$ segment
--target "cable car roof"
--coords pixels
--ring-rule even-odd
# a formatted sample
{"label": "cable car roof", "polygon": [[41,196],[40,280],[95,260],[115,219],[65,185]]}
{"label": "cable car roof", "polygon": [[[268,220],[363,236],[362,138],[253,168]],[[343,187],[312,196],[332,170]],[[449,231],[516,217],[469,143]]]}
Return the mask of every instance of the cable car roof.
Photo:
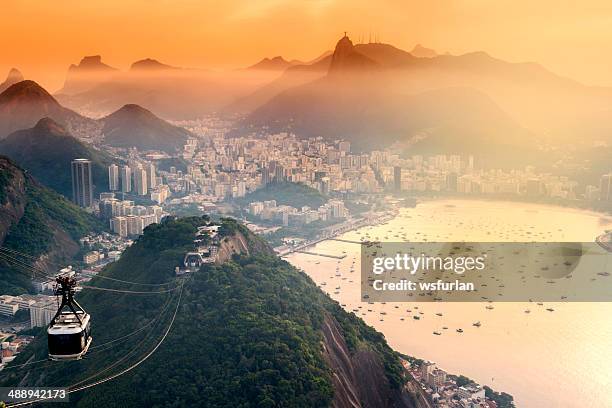
{"label": "cable car roof", "polygon": [[85,327],[89,324],[90,319],[90,315],[82,312],[78,312],[81,322],[73,313],[67,314],[63,314],[59,315],[54,324],[48,327],[47,334],[74,334],[82,332]]}

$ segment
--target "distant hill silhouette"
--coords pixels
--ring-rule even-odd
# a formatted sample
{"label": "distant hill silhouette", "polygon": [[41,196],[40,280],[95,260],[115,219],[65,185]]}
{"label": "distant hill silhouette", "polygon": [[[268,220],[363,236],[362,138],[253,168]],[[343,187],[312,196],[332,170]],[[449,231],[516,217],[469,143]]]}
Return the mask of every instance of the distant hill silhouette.
{"label": "distant hill silhouette", "polygon": [[21,72],[15,68],[12,68],[9,72],[5,81],[0,84],[0,93],[1,93],[9,87],[14,84],[18,82],[20,82],[24,80],[24,78]]}
{"label": "distant hill silhouette", "polygon": [[265,70],[280,71],[284,70],[289,67],[295,65],[295,63],[290,62],[286,60],[281,56],[277,56],[272,58],[265,58],[260,61],[252,66],[248,67],[248,69],[257,70]]}
{"label": "distant hill silhouette", "polygon": [[[554,74],[535,63],[510,63],[494,58],[483,52],[470,53],[458,56],[446,55],[419,57],[388,44],[375,43],[353,44],[347,36],[339,40],[329,64],[328,72],[316,75],[309,81],[292,80],[290,76],[300,69],[305,70],[313,68],[301,66],[291,67],[278,79],[235,104],[244,112],[253,109],[244,124],[248,130],[262,126],[274,129],[290,129],[303,136],[347,137],[357,146],[369,148],[396,142],[406,146],[409,151],[466,152],[469,145],[477,153],[485,155],[503,146],[508,156],[514,151],[522,160],[526,160],[536,147],[535,137],[547,129],[559,129],[555,134],[561,142],[576,141],[579,129],[585,130],[580,137],[593,138],[599,136],[612,141],[612,123],[602,119],[612,101],[612,88],[589,87]],[[525,152],[524,146],[531,146],[531,152]]]}
{"label": "distant hill silhouette", "polygon": [[48,117],[68,128],[85,126],[92,123],[93,121],[80,115],[75,112],[60,105],[54,97],[50,95],[47,91],[35,82],[30,80],[25,80],[12,85],[0,94],[0,139],[17,130],[31,128],[42,118]]}
{"label": "distant hill silhouette", "polygon": [[173,125],[159,118],[146,109],[134,104],[128,104],[110,115],[99,120],[103,125],[104,143],[116,147],[136,147],[141,150],[161,150],[172,153],[180,149],[185,142],[191,135],[187,130]]}
{"label": "distant hill silhouette", "polygon": [[102,62],[102,57],[98,55],[93,56],[84,56],[78,65],[73,64],[69,67],[64,85],[62,89],[57,93],[64,94],[74,94],[86,91],[92,88],[99,83],[109,80],[119,70]]}
{"label": "distant hill silhouette", "polygon": [[135,62],[131,65],[130,70],[135,71],[139,70],[146,71],[169,70],[179,69],[179,68],[164,64],[154,59],[146,58],[147,59],[140,60]]}
{"label": "distant hill silhouette", "polygon": [[72,195],[72,190],[70,166],[73,159],[78,158],[86,158],[92,160],[92,171],[93,181],[96,193],[108,190],[108,166],[114,162],[112,157],[87,145],[70,135],[66,129],[52,119],[43,117],[33,128],[17,131],[0,141],[0,154],[7,156],[14,160],[18,165],[27,170],[41,183],[70,199]]}
{"label": "distant hill silhouette", "polygon": [[237,98],[249,93],[278,76],[278,70],[252,70],[246,69],[223,72],[193,68],[181,68],[162,63],[153,59],[147,58],[133,63],[129,71],[116,73],[108,80],[100,82],[88,90],[75,94],[57,94],[56,96],[63,105],[89,116],[100,118],[108,115],[127,104],[136,104],[150,110],[165,119],[179,120],[199,118],[212,112],[217,112]]}
{"label": "distant hill silhouette", "polygon": [[338,42],[332,55],[331,61],[328,72],[330,74],[334,74],[339,72],[372,70],[376,68],[380,65],[370,58],[357,51],[349,37],[345,35]]}
{"label": "distant hill silhouette", "polygon": [[421,58],[432,58],[438,56],[438,54],[435,50],[428,48],[425,47],[420,44],[417,44],[410,52],[413,56]]}

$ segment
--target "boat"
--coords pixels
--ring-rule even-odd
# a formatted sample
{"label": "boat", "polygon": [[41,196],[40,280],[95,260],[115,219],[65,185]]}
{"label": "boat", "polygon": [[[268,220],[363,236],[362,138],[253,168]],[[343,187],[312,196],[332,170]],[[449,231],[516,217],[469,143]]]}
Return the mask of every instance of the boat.
{"label": "boat", "polygon": [[415,315],[414,317],[413,315],[413,319],[416,320],[420,320],[420,317]]}
{"label": "boat", "polygon": [[547,308],[546,310],[550,312],[554,312],[554,309],[552,308]]}
{"label": "boat", "polygon": [[473,326],[477,327],[481,327],[481,325],[480,321],[476,321],[478,322],[473,323]]}
{"label": "boat", "polygon": [[441,313],[436,313],[436,316],[440,316],[440,317],[444,315]]}
{"label": "boat", "polygon": [[432,333],[435,335],[439,335],[437,336],[441,335],[441,332],[435,331]]}
{"label": "boat", "polygon": [[485,307],[487,308],[485,309],[492,310],[495,308],[493,306],[489,305]]}
{"label": "boat", "polygon": [[463,329],[460,328],[456,330],[458,333],[463,333]]}

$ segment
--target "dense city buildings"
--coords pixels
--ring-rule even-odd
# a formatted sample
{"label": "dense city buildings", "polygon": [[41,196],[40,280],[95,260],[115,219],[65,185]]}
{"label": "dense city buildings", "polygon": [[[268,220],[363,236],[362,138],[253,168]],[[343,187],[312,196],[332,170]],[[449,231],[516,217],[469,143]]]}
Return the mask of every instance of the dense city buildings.
{"label": "dense city buildings", "polygon": [[410,377],[407,387],[426,402],[426,406],[437,408],[496,408],[497,404],[491,399],[487,397],[484,387],[471,381],[464,377],[459,377],[450,375],[445,371],[437,367],[435,363],[427,361],[415,361],[411,364],[408,360],[402,360],[403,365]]}

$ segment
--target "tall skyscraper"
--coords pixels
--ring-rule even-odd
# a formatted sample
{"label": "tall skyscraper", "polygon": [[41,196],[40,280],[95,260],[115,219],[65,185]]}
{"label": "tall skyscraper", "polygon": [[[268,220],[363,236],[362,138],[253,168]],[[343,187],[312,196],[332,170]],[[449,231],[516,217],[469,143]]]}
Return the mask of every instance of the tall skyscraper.
{"label": "tall skyscraper", "polygon": [[394,166],[393,171],[394,169],[394,190],[397,191],[401,191],[402,187],[402,168],[398,166]]}
{"label": "tall skyscraper", "polygon": [[93,202],[93,194],[92,173],[91,160],[79,158],[73,160],[71,164],[73,200],[75,204],[79,205],[80,207],[87,208],[92,206]]}
{"label": "tall skyscraper", "polygon": [[603,201],[612,201],[612,173],[602,175],[600,181],[600,199]]}
{"label": "tall skyscraper", "polygon": [[458,187],[458,174],[456,173],[449,173],[446,177],[446,187],[447,191],[456,192]]}
{"label": "tall skyscraper", "polygon": [[278,183],[280,183],[286,181],[285,172],[285,171],[284,167],[278,164],[276,164],[275,168],[275,172],[274,181]]}
{"label": "tall skyscraper", "polygon": [[350,151],[350,142],[346,141],[341,141],[338,146],[339,150],[342,152],[349,153]]}
{"label": "tall skyscraper", "polygon": [[271,181],[270,171],[267,167],[263,167],[262,170],[262,177],[261,181],[263,186],[264,186],[268,185]]}
{"label": "tall skyscraper", "polygon": [[139,195],[146,195],[148,191],[147,184],[147,172],[142,168],[140,167],[134,170],[134,184],[135,192]]}
{"label": "tall skyscraper", "polygon": [[156,169],[154,164],[153,163],[149,163],[146,167],[147,177],[148,188],[151,190],[155,188],[157,186],[157,182]]}
{"label": "tall skyscraper", "polygon": [[122,167],[121,172],[121,191],[125,193],[127,193],[131,192],[131,170],[129,166],[126,165]]}
{"label": "tall skyscraper", "polygon": [[115,191],[119,190],[119,168],[116,164],[112,164],[108,169],[109,183],[109,190],[111,191]]}

